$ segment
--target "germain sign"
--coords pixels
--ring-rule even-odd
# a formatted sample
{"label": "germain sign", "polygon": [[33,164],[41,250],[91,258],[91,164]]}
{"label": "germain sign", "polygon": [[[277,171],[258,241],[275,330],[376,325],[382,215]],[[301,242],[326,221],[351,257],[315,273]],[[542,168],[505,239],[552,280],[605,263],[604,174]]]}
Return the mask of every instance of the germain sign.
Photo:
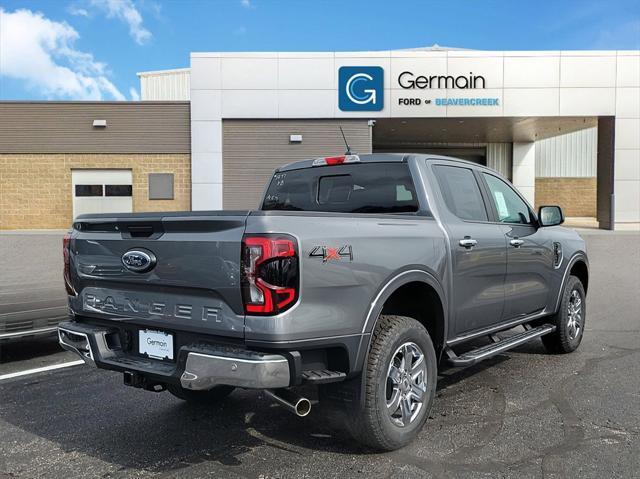
{"label": "germain sign", "polygon": [[340,111],[382,111],[384,103],[384,72],[382,67],[376,66],[344,66],[339,68],[339,92],[338,96],[339,104]]}
{"label": "germain sign", "polygon": [[406,89],[430,89],[434,88],[439,89],[470,89],[485,88],[485,78],[480,75],[475,75],[471,72],[466,76],[460,75],[455,77],[451,75],[432,75],[428,76],[422,75],[415,76],[411,71],[404,71],[398,77],[398,83],[401,88]]}
{"label": "germain sign", "polygon": [[[397,106],[414,106],[429,105],[449,107],[459,106],[468,107],[499,106],[499,99],[481,96],[472,97],[467,94],[457,97],[451,94],[447,94],[443,97],[425,97],[422,92],[430,90],[486,90],[486,80],[484,76],[475,74],[470,71],[468,75],[437,75],[417,74],[409,70],[400,73],[397,78],[397,85],[403,90],[415,92],[413,96],[400,96],[397,100]],[[382,111],[384,103],[384,75],[383,68],[379,66],[344,66],[339,68],[338,95],[339,110],[344,111]]]}
{"label": "germain sign", "polygon": [[[486,88],[486,81],[483,75],[475,75],[472,71],[467,75],[417,75],[411,71],[404,71],[398,75],[397,82],[400,88],[406,90],[413,90],[417,92],[424,90],[429,90],[433,89],[442,90],[468,90],[470,89],[477,90]],[[448,106],[499,106],[499,98],[477,97],[469,97],[466,95],[463,97],[457,97],[447,94],[447,97],[431,98],[421,96],[405,97],[398,97],[398,105],[403,106],[418,106],[423,105]]]}

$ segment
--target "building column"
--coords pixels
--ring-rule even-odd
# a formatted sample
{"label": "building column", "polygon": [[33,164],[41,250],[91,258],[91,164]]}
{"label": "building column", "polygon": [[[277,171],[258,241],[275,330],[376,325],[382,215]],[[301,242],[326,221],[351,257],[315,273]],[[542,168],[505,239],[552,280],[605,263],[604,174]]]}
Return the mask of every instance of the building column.
{"label": "building column", "polygon": [[615,121],[614,117],[598,117],[597,135],[597,218],[600,229],[606,229],[610,230],[614,229],[614,157]]}
{"label": "building column", "polygon": [[640,129],[640,111],[637,92],[636,95],[636,111],[628,114],[627,118],[615,118],[614,137],[614,148],[612,161],[613,177],[613,212],[612,225],[615,230],[623,230],[640,231],[640,137],[638,133]]}
{"label": "building column", "polygon": [[223,166],[222,143],[222,106],[221,83],[221,63],[219,54],[199,53],[191,53],[190,83],[191,147],[191,162],[192,200],[191,207],[192,211],[205,210],[219,210],[223,208]]}
{"label": "building column", "polygon": [[191,167],[192,189],[192,200],[191,207],[192,211],[211,210],[219,210],[223,208],[223,186],[222,181],[223,173],[222,150],[222,122],[218,120],[194,120],[192,112],[191,128],[192,140]]}
{"label": "building column", "polygon": [[535,142],[513,142],[513,148],[512,181],[513,184],[527,200],[531,205],[535,205]]}

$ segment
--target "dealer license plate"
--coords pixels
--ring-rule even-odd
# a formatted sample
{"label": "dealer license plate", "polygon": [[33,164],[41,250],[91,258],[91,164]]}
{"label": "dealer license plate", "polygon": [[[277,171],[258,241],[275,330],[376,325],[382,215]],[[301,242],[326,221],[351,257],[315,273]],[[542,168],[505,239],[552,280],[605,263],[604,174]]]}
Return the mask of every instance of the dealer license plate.
{"label": "dealer license plate", "polygon": [[152,330],[139,330],[139,350],[140,354],[144,354],[151,358],[160,359],[165,359],[174,360],[173,335],[165,332]]}

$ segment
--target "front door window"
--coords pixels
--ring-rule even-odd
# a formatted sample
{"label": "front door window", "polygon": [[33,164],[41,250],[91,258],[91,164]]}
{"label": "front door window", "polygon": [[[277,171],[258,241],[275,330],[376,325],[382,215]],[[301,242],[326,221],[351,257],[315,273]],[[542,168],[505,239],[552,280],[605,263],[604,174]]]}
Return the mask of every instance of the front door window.
{"label": "front door window", "polygon": [[531,224],[533,219],[529,207],[511,187],[501,179],[487,173],[483,173],[495,205],[498,221],[502,223],[517,224]]}

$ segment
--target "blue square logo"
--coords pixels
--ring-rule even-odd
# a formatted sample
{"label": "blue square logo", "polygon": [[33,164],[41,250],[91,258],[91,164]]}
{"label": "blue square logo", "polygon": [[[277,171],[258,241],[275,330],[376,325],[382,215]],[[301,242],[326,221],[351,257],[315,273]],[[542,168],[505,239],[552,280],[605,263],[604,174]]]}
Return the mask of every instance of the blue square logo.
{"label": "blue square logo", "polygon": [[384,73],[382,67],[374,66],[344,66],[339,68],[339,109],[342,111],[382,111],[384,103]]}

